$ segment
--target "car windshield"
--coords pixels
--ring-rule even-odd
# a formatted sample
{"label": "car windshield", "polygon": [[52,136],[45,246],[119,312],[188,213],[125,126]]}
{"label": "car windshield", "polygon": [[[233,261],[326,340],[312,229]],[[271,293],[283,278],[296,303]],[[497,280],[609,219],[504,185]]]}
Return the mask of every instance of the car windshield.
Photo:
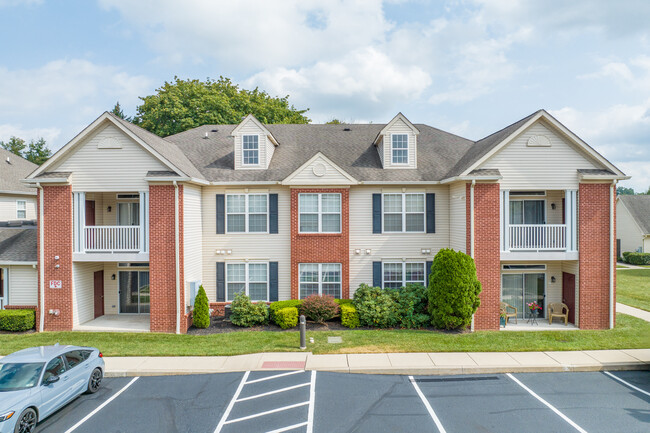
{"label": "car windshield", "polygon": [[25,389],[33,387],[37,384],[44,365],[43,363],[0,363],[0,392],[13,391]]}

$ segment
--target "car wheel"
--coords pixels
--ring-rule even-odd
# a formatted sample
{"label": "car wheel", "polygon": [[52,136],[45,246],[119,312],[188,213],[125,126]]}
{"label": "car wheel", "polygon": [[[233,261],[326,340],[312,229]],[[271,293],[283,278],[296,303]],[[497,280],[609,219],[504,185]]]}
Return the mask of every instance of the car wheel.
{"label": "car wheel", "polygon": [[99,389],[103,378],[103,374],[101,368],[95,368],[91,374],[89,380],[87,389],[87,393],[90,394],[97,392]]}
{"label": "car wheel", "polygon": [[37,422],[37,418],[36,411],[32,408],[28,408],[23,411],[19,417],[14,429],[14,433],[32,433],[36,426]]}

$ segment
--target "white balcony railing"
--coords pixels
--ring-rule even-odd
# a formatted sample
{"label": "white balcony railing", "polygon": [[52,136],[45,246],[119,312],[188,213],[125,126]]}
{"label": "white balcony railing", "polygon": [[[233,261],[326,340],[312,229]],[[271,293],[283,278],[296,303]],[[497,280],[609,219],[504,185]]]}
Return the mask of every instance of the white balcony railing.
{"label": "white balcony railing", "polygon": [[509,246],[510,250],[566,250],[567,246],[567,226],[564,224],[545,224],[541,225],[529,224],[509,224]]}
{"label": "white balcony railing", "polygon": [[140,251],[140,241],[141,237],[140,232],[140,226],[91,226],[84,228],[84,247],[86,252],[131,252]]}

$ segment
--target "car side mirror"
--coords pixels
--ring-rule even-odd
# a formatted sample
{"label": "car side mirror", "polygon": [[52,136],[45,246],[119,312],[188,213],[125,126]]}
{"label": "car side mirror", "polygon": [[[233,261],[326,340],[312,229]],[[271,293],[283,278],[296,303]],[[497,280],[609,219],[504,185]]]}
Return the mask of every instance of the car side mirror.
{"label": "car side mirror", "polygon": [[44,381],[44,385],[48,385],[52,384],[56,382],[60,379],[58,375],[53,375],[49,377]]}

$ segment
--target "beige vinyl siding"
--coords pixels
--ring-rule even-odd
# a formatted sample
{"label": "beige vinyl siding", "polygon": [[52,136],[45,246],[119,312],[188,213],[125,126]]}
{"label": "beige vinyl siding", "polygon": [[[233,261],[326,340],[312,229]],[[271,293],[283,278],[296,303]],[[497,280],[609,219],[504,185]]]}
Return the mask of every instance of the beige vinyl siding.
{"label": "beige vinyl siding", "polygon": [[[284,182],[284,184],[293,185],[317,185],[321,187],[324,185],[348,185],[352,182],[323,157],[319,156],[312,161],[295,174],[288,182]],[[321,165],[325,167],[325,174],[321,176],[316,176],[314,173],[314,167],[320,167]]]}
{"label": "beige vinyl siding", "polygon": [[[406,123],[399,119],[385,133],[383,137],[384,145],[384,155],[382,160],[384,163],[384,168],[417,168],[417,151],[416,147],[417,143],[417,138],[413,131]],[[408,165],[392,165],[392,140],[391,136],[394,134],[408,134],[408,144],[409,148],[408,157]]]}
{"label": "beige vinyl siding", "polygon": [[[234,138],[235,154],[235,169],[266,169],[268,166],[268,162],[266,159],[267,149],[268,151],[267,142],[268,140],[263,130],[256,125],[254,121],[250,120],[242,126]],[[247,165],[243,166],[243,135],[258,135],[259,137],[258,141],[259,153],[259,166]]]}
{"label": "beige vinyl siding", "polygon": [[[144,179],[148,171],[171,170],[113,125],[109,125],[87,139],[79,145],[72,154],[55,166],[50,168],[49,171],[72,172],[72,191],[117,191],[121,192],[144,191],[148,190],[149,185]],[[98,149],[98,144],[108,138],[116,139],[123,147],[119,149]]]}
{"label": "beige vinyl siding", "polygon": [[[278,193],[278,234],[258,234],[252,233],[216,234],[216,194],[243,193],[245,187],[228,189],[221,187],[204,187],[202,191],[203,244],[203,276],[202,281],[210,302],[216,302],[216,261],[243,261],[247,259],[251,260],[278,261],[279,300],[290,299],[290,287],[291,283],[290,272],[291,245],[290,228],[290,191],[288,187],[255,188],[251,185],[248,189],[248,193]],[[230,255],[216,254],[216,250],[229,250],[233,250]]]}
{"label": "beige vinyl siding", "polygon": [[[579,264],[579,260],[573,261],[565,261],[561,262],[561,271],[563,272],[570,273],[575,275],[575,316],[574,314],[575,321],[575,325],[579,327]],[[560,273],[560,288],[561,286],[562,275]],[[560,300],[555,302],[561,302],[561,298]]]}
{"label": "beige vinyl siding", "polygon": [[650,253],[650,237],[644,239],[644,247],[643,252],[648,253]]}
{"label": "beige vinyl siding", "polygon": [[[503,177],[500,183],[501,189],[538,189],[577,189],[579,184],[577,169],[583,169],[604,168],[592,162],[565,139],[544,123],[540,121],[530,127],[508,145],[478,167],[484,169],[498,169]],[[527,147],[528,138],[535,135],[545,135],[551,142],[551,147]]]}
{"label": "beige vinyl siding", "polygon": [[[119,298],[118,275],[118,270],[117,263],[104,263],[103,267],[104,271],[104,314],[119,314]],[[113,275],[115,275],[115,279],[111,279]]]}
{"label": "beige vinyl siding", "polygon": [[[404,233],[372,234],[372,193],[402,192],[402,187],[386,188],[367,186],[360,186],[350,189],[350,297],[362,283],[372,284],[372,261],[400,261],[404,258],[408,261],[432,261],[438,250],[449,246],[450,239],[449,222],[449,188],[445,186],[433,186],[426,188],[405,187],[405,192],[418,192],[435,193],[435,221],[436,233],[432,234],[422,233]],[[431,249],[431,254],[422,254],[421,249]],[[364,254],[355,255],[355,249],[360,249]],[[366,249],[372,250],[370,255],[365,254]]]}
{"label": "beige vinyl siding", "polygon": [[184,264],[185,296],[185,305],[189,305],[190,295],[190,282],[195,281],[200,281],[202,277],[202,220],[201,205],[202,197],[201,188],[185,184],[183,188],[183,210],[184,214],[183,218]]}
{"label": "beige vinyl siding", "polygon": [[449,193],[450,195],[449,201],[450,241],[450,247],[455,250],[459,251],[466,252],[466,238],[467,234],[466,209],[466,184],[462,182],[451,184]]}
{"label": "beige vinyl siding", "polygon": [[[626,252],[634,252],[639,248],[643,248],[644,244],[643,233],[636,222],[627,209],[623,202],[619,200],[617,203],[616,212],[616,231],[617,239],[621,239],[621,253]],[[647,247],[644,251],[649,251]]]}
{"label": "beige vinyl siding", "polygon": [[38,297],[38,276],[37,269],[30,265],[13,265],[6,267],[8,270],[8,298],[9,305],[22,305],[26,306],[37,305]]}
{"label": "beige vinyl siding", "polygon": [[24,196],[20,195],[8,195],[0,195],[0,221],[7,221],[23,219],[17,217],[17,201],[25,201],[25,205],[26,215],[25,220],[36,220],[36,197],[28,195]]}
{"label": "beige vinyl siding", "polygon": [[94,272],[105,269],[103,263],[95,263],[73,262],[73,325],[79,325],[94,319]]}

